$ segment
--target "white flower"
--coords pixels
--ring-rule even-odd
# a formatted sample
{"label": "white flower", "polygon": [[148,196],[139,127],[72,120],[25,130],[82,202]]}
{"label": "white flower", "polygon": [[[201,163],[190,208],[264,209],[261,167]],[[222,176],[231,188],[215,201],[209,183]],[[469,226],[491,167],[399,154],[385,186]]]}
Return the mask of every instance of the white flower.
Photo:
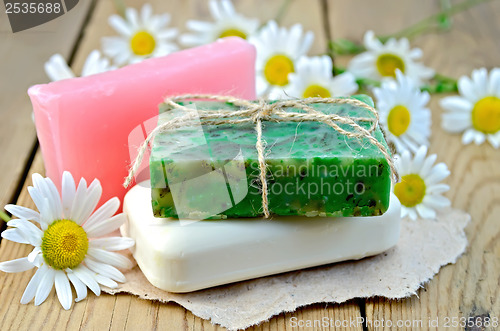
{"label": "white flower", "polygon": [[473,141],[478,145],[488,140],[494,148],[500,148],[500,68],[496,68],[492,69],[488,76],[486,68],[473,70],[471,78],[463,76],[458,80],[458,87],[460,96],[452,96],[443,98],[440,102],[441,106],[446,110],[442,117],[442,128],[453,133],[463,132],[462,141],[466,145]]}
{"label": "white flower", "polygon": [[288,30],[282,27],[278,27],[277,23],[273,21],[269,21],[267,25],[263,27],[257,35],[249,38],[249,41],[255,45],[257,50],[256,69],[257,73],[256,78],[257,95],[261,96],[267,94],[273,93],[274,88],[279,92],[285,88],[289,83],[289,74],[295,72],[296,62],[299,58],[307,53],[311,46],[315,35],[310,31],[304,34],[301,24],[297,24],[293,26]]}
{"label": "white flower", "polygon": [[394,185],[394,193],[398,198],[402,205],[401,214],[402,218],[408,216],[413,220],[417,220],[417,213],[421,218],[432,219],[436,217],[436,210],[450,205],[450,201],[441,194],[449,190],[449,186],[440,182],[451,174],[450,173],[445,163],[434,164],[437,158],[436,154],[426,157],[427,151],[427,146],[421,146],[417,151],[413,159],[408,151],[403,152],[401,156],[396,156],[395,161],[395,166],[402,180]]}
{"label": "white flower", "polygon": [[428,139],[431,133],[431,113],[427,106],[430,96],[427,92],[421,92],[411,79],[404,75],[398,70],[396,70],[396,81],[389,81],[383,82],[381,88],[374,88],[373,92],[376,98],[376,104],[380,117],[380,123],[386,133],[386,139],[394,144],[398,153],[408,149],[415,153],[420,145],[429,145]]}
{"label": "white flower", "polygon": [[396,69],[400,69],[404,74],[414,80],[419,87],[427,80],[434,76],[434,70],[423,65],[415,61],[422,57],[422,51],[418,48],[410,49],[409,41],[405,38],[398,39],[390,38],[384,45],[377,39],[373,31],[367,31],[364,36],[364,45],[367,51],[354,57],[348,65],[348,71],[352,72],[357,78],[366,78],[378,81],[384,80],[388,78],[394,78]]}
{"label": "white flower", "polygon": [[[61,54],[55,54],[46,62],[44,66],[46,74],[52,81],[56,81],[75,77],[76,76],[66,62]],[[116,67],[110,65],[110,61],[106,58],[102,56],[98,50],[93,50],[88,56],[85,62],[80,76],[87,76],[104,72],[106,71],[115,69]]]}
{"label": "white flower", "polygon": [[289,85],[281,91],[275,88],[269,96],[270,99],[276,99],[292,97],[293,98],[326,97],[348,96],[356,92],[358,88],[355,78],[351,73],[345,72],[337,76],[333,77],[332,72],[333,66],[331,58],[326,56],[308,57],[302,56],[297,62],[296,71],[288,75]]}
{"label": "white flower", "polygon": [[[94,212],[102,193],[100,182],[95,179],[88,188],[85,180],[81,179],[77,189],[73,178],[69,172],[64,172],[62,182],[62,199],[52,181],[37,174],[33,174],[33,187],[28,187],[28,191],[40,212],[16,205],[8,205],[4,208],[19,218],[9,221],[6,225],[13,227],[2,232],[3,239],[34,246],[33,251],[26,257],[0,263],[0,270],[7,272],[21,272],[37,267],[38,269],[27,286],[21,299],[23,305],[34,299],[37,306],[46,300],[54,285],[61,305],[67,310],[71,307],[72,297],[71,282],[76,291],[76,303],[87,296],[87,287],[97,295],[100,295],[100,285],[112,288],[116,287],[118,282],[125,282],[125,277],[117,268],[129,268],[133,265],[125,256],[112,252],[129,248],[134,245],[133,239],[121,237],[102,237],[119,228],[127,219],[124,213],[113,216],[118,209],[120,202],[116,197],[109,200]],[[41,228],[29,221],[35,221]]]}
{"label": "white flower", "polygon": [[187,21],[187,28],[193,32],[180,36],[180,41],[183,45],[191,47],[210,43],[220,38],[235,36],[245,39],[254,34],[257,30],[259,26],[259,20],[248,18],[236,12],[230,0],[211,0],[209,4],[211,14],[215,22],[209,22],[193,20]]}
{"label": "white flower", "polygon": [[102,42],[103,52],[108,56],[113,58],[115,63],[120,66],[129,63],[134,63],[139,62],[146,58],[166,55],[178,49],[177,45],[172,41],[177,35],[177,30],[174,28],[167,28],[170,21],[170,14],[156,15],[152,15],[152,6],[146,3],[142,8],[140,16],[136,10],[132,8],[127,8],[125,12],[126,16],[126,20],[118,15],[113,15],[109,17],[109,24],[121,35],[116,37],[103,37]]}

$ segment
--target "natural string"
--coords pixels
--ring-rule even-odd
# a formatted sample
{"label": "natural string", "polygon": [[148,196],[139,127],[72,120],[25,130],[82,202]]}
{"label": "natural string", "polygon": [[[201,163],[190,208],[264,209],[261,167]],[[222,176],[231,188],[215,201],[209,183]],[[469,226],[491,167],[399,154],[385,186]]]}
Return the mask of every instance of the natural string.
{"label": "natural string", "polygon": [[[263,213],[266,218],[270,217],[268,202],[268,187],[266,178],[267,168],[265,160],[265,142],[262,137],[262,121],[285,122],[297,122],[310,121],[321,122],[331,127],[341,134],[349,138],[365,138],[372,144],[377,147],[384,156],[388,163],[395,181],[400,180],[389,152],[371,133],[377,128],[379,119],[378,112],[372,107],[359,100],[343,98],[310,98],[299,100],[288,100],[271,103],[261,100],[257,103],[233,97],[212,95],[183,95],[165,99],[165,103],[173,109],[183,110],[187,114],[175,118],[159,125],[149,134],[138,150],[138,154],[133,163],[123,185],[128,188],[141,164],[149,145],[158,133],[183,127],[196,119],[204,120],[202,124],[214,125],[246,123],[251,122],[255,123],[257,138],[256,147],[258,158],[262,196]],[[314,103],[333,104],[346,104],[364,108],[373,114],[375,118],[355,117],[346,117],[335,114],[326,114],[318,111],[309,105]],[[180,104],[179,102],[196,99],[217,101],[230,103],[240,108],[239,110],[229,111],[223,109],[217,110],[199,110],[193,113],[193,109]],[[357,122],[372,122],[370,128],[366,129],[360,126]],[[284,111],[289,108],[297,108],[305,111],[307,113]],[[350,125],[353,131],[344,130],[338,124]]]}

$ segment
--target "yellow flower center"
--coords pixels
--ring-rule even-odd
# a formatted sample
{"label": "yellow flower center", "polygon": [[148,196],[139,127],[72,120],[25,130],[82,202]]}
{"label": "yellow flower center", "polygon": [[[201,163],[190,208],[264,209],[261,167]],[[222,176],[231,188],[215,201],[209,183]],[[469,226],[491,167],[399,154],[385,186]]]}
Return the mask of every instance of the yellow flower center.
{"label": "yellow flower center", "polygon": [[318,85],[309,85],[305,90],[303,94],[303,98],[307,98],[316,97],[326,98],[331,97],[331,95],[330,91],[322,86]]}
{"label": "yellow flower center", "polygon": [[237,29],[228,29],[224,31],[219,35],[219,38],[222,38],[234,36],[239,37],[243,39],[247,39],[247,34]]}
{"label": "yellow flower center", "polygon": [[264,75],[266,79],[269,83],[273,85],[284,86],[288,84],[288,74],[294,72],[294,65],[292,60],[286,55],[279,54],[271,57],[267,62],[264,69]]}
{"label": "yellow flower center", "polygon": [[412,207],[417,205],[421,203],[425,197],[426,187],[424,180],[417,174],[410,174],[402,177],[401,182],[397,183],[394,188],[394,193],[398,198],[402,205],[408,207]]}
{"label": "yellow flower center", "polygon": [[387,54],[382,54],[377,58],[376,65],[380,75],[384,76],[395,77],[395,73],[396,69],[400,69],[403,74],[405,71],[405,64],[403,60],[398,56],[390,53],[385,53]]}
{"label": "yellow flower center", "polygon": [[388,116],[387,122],[389,131],[395,136],[399,136],[406,132],[410,124],[411,118],[410,113],[406,107],[401,105],[398,105],[391,109]]}
{"label": "yellow flower center", "polygon": [[89,244],[86,232],[76,223],[70,220],[62,219],[53,222],[43,234],[41,249],[46,263],[55,269],[62,270],[68,268],[75,268],[83,261],[87,252]]}
{"label": "yellow flower center", "polygon": [[498,132],[500,129],[500,98],[492,96],[488,96],[476,102],[472,111],[472,123],[475,129],[484,133],[491,134]]}
{"label": "yellow flower center", "polygon": [[139,31],[131,38],[130,43],[131,48],[134,54],[141,56],[147,55],[151,54],[154,50],[156,46],[156,42],[153,36],[149,32],[145,31]]}

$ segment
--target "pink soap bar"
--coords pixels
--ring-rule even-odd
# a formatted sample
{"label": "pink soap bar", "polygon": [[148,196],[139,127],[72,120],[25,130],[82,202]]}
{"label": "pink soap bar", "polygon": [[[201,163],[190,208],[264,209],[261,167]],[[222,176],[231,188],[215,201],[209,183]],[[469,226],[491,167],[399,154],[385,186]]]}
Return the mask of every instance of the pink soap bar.
{"label": "pink soap bar", "polygon": [[86,77],[69,79],[31,87],[28,92],[33,105],[37,132],[45,164],[46,174],[60,187],[62,172],[68,169],[76,179],[82,177],[90,181],[96,178],[101,181],[103,188],[102,203],[114,196],[122,199],[127,190],[122,185],[131,162],[129,152],[129,135],[137,126],[158,115],[158,106],[166,96],[189,93],[194,94],[205,93],[234,96],[247,99],[255,99],[255,50],[253,46],[241,39],[233,37],[219,40],[211,44],[174,53],[164,57],[151,59],[116,70]]}

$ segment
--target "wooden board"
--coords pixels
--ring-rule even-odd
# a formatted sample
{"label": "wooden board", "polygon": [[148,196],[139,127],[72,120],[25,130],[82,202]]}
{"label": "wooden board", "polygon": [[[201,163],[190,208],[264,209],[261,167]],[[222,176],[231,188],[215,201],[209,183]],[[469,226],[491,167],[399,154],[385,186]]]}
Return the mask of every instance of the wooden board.
{"label": "wooden board", "polygon": [[[372,321],[422,321],[424,328],[429,319],[439,318],[442,327],[445,317],[500,316],[499,286],[500,278],[500,224],[497,216],[500,210],[500,152],[488,145],[462,147],[459,135],[449,135],[440,129],[439,95],[431,100],[433,116],[433,133],[431,151],[439,154],[439,160],[447,163],[453,173],[447,181],[453,189],[448,195],[454,206],[464,209],[472,215],[473,220],[466,232],[471,243],[466,254],[454,265],[447,266],[419,292],[419,296],[399,301],[390,301],[380,298],[368,300],[356,300],[343,304],[315,304],[275,317],[251,330],[290,330],[292,318],[299,320],[348,320],[363,317]],[[18,304],[33,271],[15,275],[0,273],[0,329],[17,329],[42,328],[133,330],[139,329],[182,330],[218,330],[223,329],[197,317],[177,304],[163,304],[138,299],[129,295],[89,295],[87,299],[73,306],[72,310],[64,311],[60,306],[54,293],[39,307]],[[24,92],[29,84],[45,81],[42,64],[53,53],[58,51],[69,56],[73,38],[58,36],[59,40],[46,43],[43,50],[37,50],[36,56],[38,63],[24,65],[24,57],[15,58],[16,52],[0,48],[0,56],[8,61],[0,62],[0,103],[3,119],[0,123],[0,144],[2,150],[14,154],[1,160],[0,202],[14,201],[28,207],[34,207],[26,188],[32,181],[28,175],[18,198],[14,196],[16,184],[22,179],[22,171],[34,141],[34,131],[29,119],[30,106]],[[499,65],[500,45],[496,42],[500,27],[496,18],[500,13],[500,0],[479,7],[455,17],[453,30],[447,33],[418,37],[414,43],[424,50],[426,63],[451,76],[467,75],[474,67]],[[438,2],[380,0],[365,7],[367,1],[355,0],[328,0],[331,34],[335,37],[347,37],[360,40],[364,31],[370,27],[379,33],[390,33],[439,9]],[[107,24],[107,18],[114,12],[113,1],[98,1],[75,54],[74,69],[79,73],[90,50],[100,48],[100,37],[116,34]],[[322,19],[322,1],[290,0],[289,10],[280,23],[286,26],[299,22],[317,34],[312,54],[320,54],[326,51],[326,33]],[[198,0],[151,1],[155,12],[169,12],[173,14],[172,25],[183,31],[186,19],[209,19],[206,1]],[[275,17],[283,1],[234,0],[236,9],[250,16],[260,17],[262,21]],[[3,240],[0,246],[0,262],[28,255],[30,247]],[[15,42],[6,34],[4,21],[0,20],[0,43],[19,43],[18,49],[31,49],[29,43]],[[16,70],[33,73],[7,87],[3,73],[13,74]],[[29,172],[43,172],[43,161],[38,150]],[[79,24],[75,24],[64,33],[78,35]],[[56,28],[48,26],[42,36],[57,34]],[[139,8],[144,1],[127,0],[126,4]],[[369,325],[367,329],[380,329]],[[346,62],[346,57],[339,60]]]}
{"label": "wooden board", "polygon": [[31,116],[32,110],[30,101],[26,92],[31,85],[48,82],[48,78],[44,71],[44,64],[54,53],[59,53],[68,59],[74,49],[81,31],[82,26],[90,8],[91,1],[81,1],[81,3],[71,11],[60,17],[39,27],[16,33],[12,33],[3,5],[0,5],[0,108],[1,117],[0,126],[0,150],[3,156],[0,161],[0,203],[2,207],[16,198],[14,195],[19,185],[22,185],[22,176],[36,141],[36,133]]}
{"label": "wooden board", "polygon": [[[456,264],[444,267],[419,293],[420,298],[414,297],[405,300],[393,301],[380,298],[366,301],[366,318],[372,322],[367,329],[392,329],[388,327],[375,327],[374,321],[390,320],[395,323],[399,320],[417,326],[421,323],[424,328],[429,326],[429,319],[433,324],[437,317],[440,328],[444,329],[446,321],[451,328],[454,318],[485,317],[500,317],[499,283],[500,279],[500,226],[498,215],[500,211],[500,152],[487,144],[462,146],[459,135],[450,135],[440,128],[442,111],[438,102],[441,96],[433,96],[430,104],[433,124],[430,152],[438,154],[438,161],[446,162],[452,173],[447,182],[452,188],[448,195],[454,207],[463,209],[472,215],[472,222],[466,230],[469,241],[467,252]],[[500,2],[494,1],[477,6],[466,12],[453,16],[453,28],[447,32],[425,35],[416,38],[414,45],[423,48],[425,63],[443,74],[458,78],[461,74],[469,75],[474,68],[499,66],[500,46],[496,40],[500,31],[500,24],[497,19],[500,14]],[[413,23],[439,10],[436,2],[410,2],[378,1],[359,12],[361,1],[337,1],[337,7],[341,11],[332,11],[329,16],[335,23],[333,33],[345,37],[360,39],[365,29],[369,27],[380,34],[386,34]],[[357,14],[362,21],[369,22],[361,27],[342,29],[341,23],[346,21],[345,12],[349,18]]]}

